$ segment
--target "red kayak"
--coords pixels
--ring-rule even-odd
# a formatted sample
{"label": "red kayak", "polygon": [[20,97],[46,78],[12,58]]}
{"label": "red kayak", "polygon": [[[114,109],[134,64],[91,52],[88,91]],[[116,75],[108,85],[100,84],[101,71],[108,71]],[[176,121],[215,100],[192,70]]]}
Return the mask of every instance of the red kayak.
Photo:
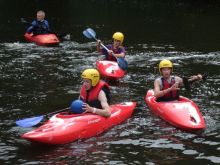
{"label": "red kayak", "polygon": [[45,34],[35,35],[34,37],[33,33],[27,34],[29,33],[25,33],[24,38],[25,36],[25,39],[29,42],[33,42],[38,45],[43,46],[58,46],[60,41],[59,40],[55,34]]}
{"label": "red kayak", "polygon": [[60,113],[53,116],[44,124],[38,128],[32,131],[26,133],[22,135],[22,138],[29,140],[29,141],[41,143],[53,145],[63,144],[72,142],[78,139],[83,139],[98,135],[99,134],[113,126],[120,123],[125,120],[131,116],[136,106],[136,102],[126,102],[121,104],[111,105],[111,117],[107,118],[97,115],[89,113],[81,114],[72,114],[70,115],[66,113]]}
{"label": "red kayak", "polygon": [[204,119],[199,109],[196,104],[192,101],[185,97],[181,96],[180,97],[178,101],[160,102],[156,102],[156,98],[154,96],[154,91],[152,90],[148,90],[148,91],[145,98],[146,104],[148,105],[149,109],[153,111],[153,112],[172,125],[173,125],[178,128],[189,131],[196,131],[204,129],[206,127]]}
{"label": "red kayak", "polygon": [[96,60],[96,66],[98,70],[103,78],[111,79],[115,79],[116,80],[121,78],[124,77],[124,76],[126,72],[119,67],[117,62],[113,61],[102,60],[98,60],[97,62]]}

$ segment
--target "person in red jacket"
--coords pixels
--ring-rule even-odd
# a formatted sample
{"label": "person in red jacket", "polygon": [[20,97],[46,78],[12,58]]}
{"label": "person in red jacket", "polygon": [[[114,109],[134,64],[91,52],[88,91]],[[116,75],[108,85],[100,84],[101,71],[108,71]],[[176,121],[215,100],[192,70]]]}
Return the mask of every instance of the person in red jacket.
{"label": "person in red jacket", "polygon": [[85,112],[89,112],[100,115],[104,117],[109,117],[111,114],[109,105],[110,99],[110,92],[109,85],[105,82],[101,80],[100,81],[100,76],[99,72],[95,69],[88,69],[84,70],[81,76],[83,80],[83,84],[81,89],[80,92],[80,101],[81,99],[84,103],[83,104],[83,109]]}
{"label": "person in red jacket", "polygon": [[[162,60],[159,64],[159,71],[161,75],[161,77],[157,78],[154,82],[154,94],[157,99],[157,101],[167,101],[178,100],[180,87],[184,85],[185,87],[185,82],[184,84],[183,79],[177,76],[172,75],[173,69],[173,65],[171,61],[169,60]],[[199,80],[203,80],[201,79],[203,78],[201,74],[196,75],[198,76],[191,76],[189,80],[186,81],[191,82]]]}
{"label": "person in red jacket", "polygon": [[101,45],[101,40],[98,40],[97,43],[97,51],[105,55],[105,60],[118,62],[120,68],[121,68],[126,71],[127,71],[128,67],[128,64],[125,58],[125,54],[126,52],[124,46],[122,45],[124,40],[124,34],[120,32],[115,32],[112,37],[113,41],[114,42],[105,46],[109,49],[108,51],[104,48]]}

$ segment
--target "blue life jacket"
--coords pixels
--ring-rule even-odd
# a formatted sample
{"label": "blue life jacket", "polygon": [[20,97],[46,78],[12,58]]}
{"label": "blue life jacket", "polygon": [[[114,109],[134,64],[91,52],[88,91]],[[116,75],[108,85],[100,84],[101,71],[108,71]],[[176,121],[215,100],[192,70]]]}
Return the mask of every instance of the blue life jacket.
{"label": "blue life jacket", "polygon": [[43,20],[42,22],[40,21],[34,20],[31,24],[31,25],[27,30],[26,32],[29,33],[33,32],[34,35],[45,34],[47,34],[51,32],[50,27],[49,29],[49,24],[47,20]]}

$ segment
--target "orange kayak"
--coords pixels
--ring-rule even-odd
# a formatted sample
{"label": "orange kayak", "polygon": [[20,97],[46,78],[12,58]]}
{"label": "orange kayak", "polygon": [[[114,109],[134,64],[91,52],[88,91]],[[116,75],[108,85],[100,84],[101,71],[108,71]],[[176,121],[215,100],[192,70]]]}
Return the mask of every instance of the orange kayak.
{"label": "orange kayak", "polygon": [[29,42],[33,42],[37,45],[44,46],[58,46],[60,42],[56,35],[54,34],[45,34],[35,35],[34,37],[33,33],[25,33],[24,38],[25,36],[25,39]]}

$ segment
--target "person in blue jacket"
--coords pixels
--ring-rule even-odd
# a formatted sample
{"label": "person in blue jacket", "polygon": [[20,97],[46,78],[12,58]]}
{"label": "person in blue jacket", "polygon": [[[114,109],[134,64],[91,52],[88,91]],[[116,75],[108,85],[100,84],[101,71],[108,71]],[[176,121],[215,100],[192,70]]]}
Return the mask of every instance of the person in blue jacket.
{"label": "person in blue jacket", "polygon": [[25,31],[28,33],[33,33],[34,35],[45,34],[51,33],[51,32],[48,21],[46,20],[45,19],[45,12],[41,10],[37,12],[37,15],[36,20],[35,20],[32,22],[30,27],[27,27],[29,28]]}

